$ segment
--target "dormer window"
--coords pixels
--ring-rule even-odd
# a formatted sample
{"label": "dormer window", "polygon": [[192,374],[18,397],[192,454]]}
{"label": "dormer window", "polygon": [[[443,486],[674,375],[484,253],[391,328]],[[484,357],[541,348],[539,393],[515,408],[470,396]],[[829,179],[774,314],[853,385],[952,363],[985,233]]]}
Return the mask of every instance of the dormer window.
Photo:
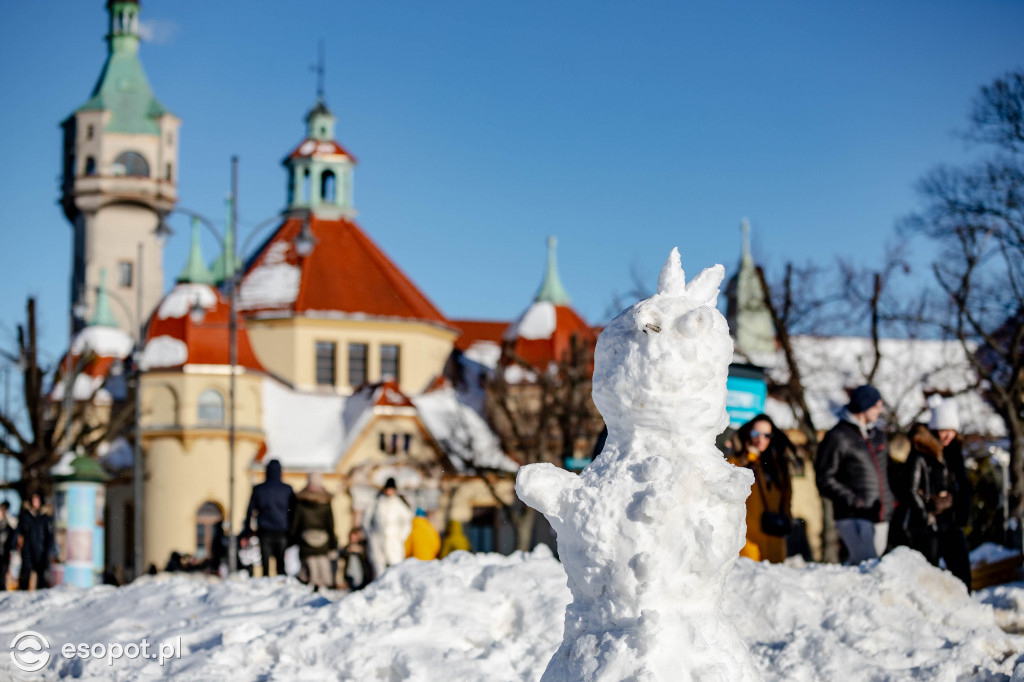
{"label": "dormer window", "polygon": [[148,164],[144,157],[140,154],[132,151],[124,152],[117,156],[111,167],[112,174],[116,176],[141,177],[149,177],[150,174]]}

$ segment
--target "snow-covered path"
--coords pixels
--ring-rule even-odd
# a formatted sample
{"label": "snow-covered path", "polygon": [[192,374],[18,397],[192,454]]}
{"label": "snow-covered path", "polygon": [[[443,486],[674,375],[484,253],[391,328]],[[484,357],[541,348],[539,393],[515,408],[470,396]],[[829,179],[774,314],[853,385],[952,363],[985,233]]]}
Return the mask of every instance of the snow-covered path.
{"label": "snow-covered path", "polygon": [[[361,593],[324,598],[286,579],[219,581],[196,576],[162,575],[121,588],[101,587],[85,590],[68,587],[33,593],[4,593],[0,598],[0,640],[7,644],[20,632],[33,629],[49,640],[51,659],[40,673],[19,672],[10,656],[0,657],[0,679],[152,679],[167,676],[180,680],[537,680],[561,639],[562,616],[569,595],[561,565],[542,548],[532,554],[510,556],[456,554],[441,562],[405,561]],[[766,680],[1010,680],[1024,682],[1024,637],[1007,635],[997,625],[1024,621],[1024,585],[994,588],[970,598],[954,578],[931,567],[918,554],[900,549],[880,562],[856,569],[819,565],[788,567],[740,561],[728,580],[724,610],[736,623]],[[180,636],[182,655],[160,665],[156,659],[65,659],[60,652],[64,644],[138,644],[146,637],[155,656],[161,643],[173,643]]]}

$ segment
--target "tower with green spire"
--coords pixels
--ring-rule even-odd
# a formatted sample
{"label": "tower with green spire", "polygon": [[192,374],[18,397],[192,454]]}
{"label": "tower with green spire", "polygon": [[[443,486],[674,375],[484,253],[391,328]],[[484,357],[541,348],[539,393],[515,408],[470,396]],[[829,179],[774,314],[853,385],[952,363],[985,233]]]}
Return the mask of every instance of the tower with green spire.
{"label": "tower with green spire", "polygon": [[[107,0],[107,55],[99,77],[85,102],[63,121],[63,154],[62,207],[73,228],[73,259],[70,295],[73,310],[83,303],[90,312],[96,310],[99,273],[104,269],[112,274],[111,289],[126,300],[136,300],[141,285],[144,316],[154,308],[163,294],[162,248],[154,233],[160,215],[172,209],[177,199],[177,160],[179,120],[155,98],[139,59],[139,0]],[[112,312],[120,327],[130,333],[134,323],[117,309]]]}
{"label": "tower with green spire", "polygon": [[547,302],[557,305],[569,305],[572,301],[561,282],[557,266],[556,254],[557,240],[555,236],[548,236],[547,241],[547,260],[545,274],[541,285],[535,298],[535,302]]}
{"label": "tower with green spire", "polygon": [[726,288],[726,296],[727,302],[726,315],[736,346],[736,350],[751,359],[756,359],[757,356],[771,353],[776,350],[776,337],[771,315],[766,302],[764,288],[751,252],[750,243],[751,226],[748,218],[743,218],[741,222],[742,245],[741,258],[738,270],[729,281]]}
{"label": "tower with green spire", "polygon": [[215,281],[214,276],[206,266],[202,254],[200,242],[200,228],[198,219],[193,218],[191,228],[191,243],[189,256],[183,269],[176,279],[177,283],[188,283],[213,285]]}
{"label": "tower with green spire", "polygon": [[[235,253],[236,230],[233,221],[233,198],[229,195],[225,200],[225,230],[223,247],[219,255],[210,266],[210,271],[216,284],[220,285],[231,278],[233,274],[240,271],[242,267],[241,257]],[[229,254],[235,254],[233,259]]]}

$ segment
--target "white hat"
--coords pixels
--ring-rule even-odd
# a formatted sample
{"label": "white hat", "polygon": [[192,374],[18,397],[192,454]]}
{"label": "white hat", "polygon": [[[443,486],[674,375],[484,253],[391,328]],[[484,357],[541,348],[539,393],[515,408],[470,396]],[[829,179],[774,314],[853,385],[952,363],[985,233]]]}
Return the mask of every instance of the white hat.
{"label": "white hat", "polygon": [[936,395],[929,398],[928,404],[931,408],[931,418],[929,424],[929,428],[933,430],[949,430],[960,431],[960,423],[958,411],[956,403],[952,400],[943,400],[940,396]]}

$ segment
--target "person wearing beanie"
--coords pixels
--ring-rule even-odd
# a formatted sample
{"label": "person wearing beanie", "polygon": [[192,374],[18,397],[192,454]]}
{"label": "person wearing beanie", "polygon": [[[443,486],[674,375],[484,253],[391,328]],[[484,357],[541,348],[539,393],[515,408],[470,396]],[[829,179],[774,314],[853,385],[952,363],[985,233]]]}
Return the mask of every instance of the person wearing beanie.
{"label": "person wearing beanie", "polygon": [[412,529],[413,511],[403,497],[398,494],[395,478],[388,478],[372,506],[368,511],[364,523],[367,535],[369,558],[375,577],[380,577],[388,567],[401,562],[406,558],[405,543]]}
{"label": "person wearing beanie", "polygon": [[[968,548],[963,528],[968,522],[971,508],[972,486],[966,472],[960,435],[961,426],[958,408],[955,400],[934,395],[927,401],[931,411],[928,429],[941,447],[940,466],[947,471],[948,480],[943,487],[951,497],[951,506],[949,510],[934,516],[935,523],[930,525],[935,532],[928,535],[928,543],[914,548],[922,552],[936,566],[940,559],[944,560],[947,568],[963,581],[970,591],[972,587]],[[926,473],[937,467],[933,459],[923,459],[923,463],[929,465]]]}
{"label": "person wearing beanie", "polygon": [[881,394],[873,385],[866,384],[851,390],[847,407],[840,412],[839,421],[824,437],[818,448],[815,464],[815,471],[820,494],[832,502],[837,531],[847,552],[846,564],[855,565],[867,559],[877,558],[885,551],[891,518],[895,507],[895,499],[888,481],[888,445],[885,434],[875,425],[883,410]]}

